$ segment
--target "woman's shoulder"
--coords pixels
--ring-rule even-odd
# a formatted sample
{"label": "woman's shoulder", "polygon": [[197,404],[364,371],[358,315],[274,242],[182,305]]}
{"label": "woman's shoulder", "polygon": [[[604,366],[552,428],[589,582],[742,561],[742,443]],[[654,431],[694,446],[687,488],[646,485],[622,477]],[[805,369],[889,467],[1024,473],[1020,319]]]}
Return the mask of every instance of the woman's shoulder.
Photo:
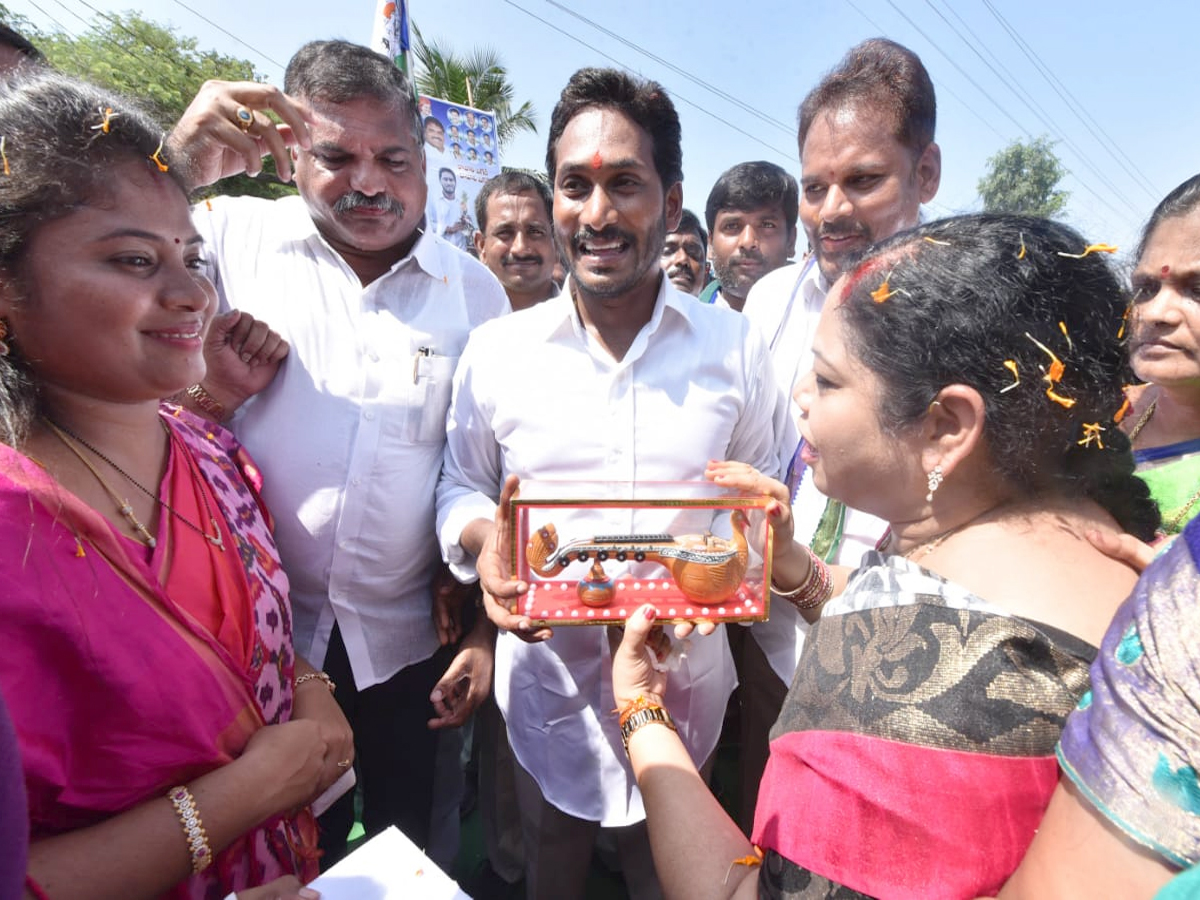
{"label": "woman's shoulder", "polygon": [[1103,526],[1090,517],[1064,514],[1036,517],[1020,524],[1000,523],[962,548],[962,552],[944,568],[943,574],[1014,616],[1045,623],[1098,647],[1113,614],[1136,584],[1137,576],[1132,569],[1097,550],[1086,538],[1086,530]]}

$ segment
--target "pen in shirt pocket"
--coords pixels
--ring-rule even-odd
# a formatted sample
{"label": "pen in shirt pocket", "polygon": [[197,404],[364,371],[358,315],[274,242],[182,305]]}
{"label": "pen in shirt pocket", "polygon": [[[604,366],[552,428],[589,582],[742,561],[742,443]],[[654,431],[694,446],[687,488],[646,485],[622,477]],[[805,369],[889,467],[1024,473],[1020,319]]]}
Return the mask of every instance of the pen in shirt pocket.
{"label": "pen in shirt pocket", "polygon": [[421,359],[435,356],[433,348],[426,346],[419,347],[414,356],[413,371],[413,383],[417,385],[419,378],[419,368]]}

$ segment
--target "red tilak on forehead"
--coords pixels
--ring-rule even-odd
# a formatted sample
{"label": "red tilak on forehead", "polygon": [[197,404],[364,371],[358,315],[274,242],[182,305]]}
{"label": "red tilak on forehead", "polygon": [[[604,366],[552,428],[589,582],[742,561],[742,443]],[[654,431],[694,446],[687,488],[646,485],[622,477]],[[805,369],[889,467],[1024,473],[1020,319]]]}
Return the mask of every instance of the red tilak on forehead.
{"label": "red tilak on forehead", "polygon": [[592,168],[597,170],[601,168],[603,164],[603,160],[598,150],[593,155],[591,162]]}
{"label": "red tilak on forehead", "polygon": [[1170,269],[1169,265],[1163,265],[1161,268],[1161,273],[1160,273],[1163,278],[1167,277],[1169,275]]}

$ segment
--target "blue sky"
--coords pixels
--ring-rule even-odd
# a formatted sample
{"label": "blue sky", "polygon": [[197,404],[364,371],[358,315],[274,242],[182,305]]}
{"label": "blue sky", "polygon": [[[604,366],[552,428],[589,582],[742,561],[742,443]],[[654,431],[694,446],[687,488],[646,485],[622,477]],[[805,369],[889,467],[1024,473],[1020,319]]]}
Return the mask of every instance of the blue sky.
{"label": "blue sky", "polygon": [[[487,43],[501,52],[519,96],[535,105],[541,134],[520,138],[510,149],[505,164],[541,168],[550,110],[571,72],[584,65],[619,65],[662,82],[676,100],[684,130],[685,204],[702,215],[706,195],[720,171],[742,160],[769,159],[800,175],[794,136],[795,110],[801,98],[854,43],[881,34],[918,51],[934,79],[939,101],[938,137],[944,164],[941,190],[928,212],[932,217],[979,208],[976,184],[990,156],[1011,141],[1049,134],[1069,173],[1061,185],[1072,193],[1065,218],[1091,239],[1131,248],[1142,223],[1161,196],[1199,169],[1200,124],[1189,63],[1200,28],[1200,6],[1156,0],[1135,4],[1098,0],[1089,3],[1018,0],[745,0],[739,2],[620,0],[588,5],[552,0],[410,0],[410,13],[425,35],[460,50]],[[145,0],[136,7],[146,16],[197,38],[201,46],[248,59],[272,82],[280,83],[283,64],[305,40],[332,36],[368,43],[376,1],[249,3],[244,0]],[[8,0],[8,7],[42,25],[79,33],[97,13],[131,8],[129,0]]]}

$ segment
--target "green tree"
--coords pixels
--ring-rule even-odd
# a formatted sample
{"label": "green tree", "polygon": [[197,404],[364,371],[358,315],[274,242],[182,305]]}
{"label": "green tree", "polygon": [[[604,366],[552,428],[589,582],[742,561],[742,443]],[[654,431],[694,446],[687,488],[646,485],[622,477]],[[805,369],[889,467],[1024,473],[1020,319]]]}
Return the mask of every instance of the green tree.
{"label": "green tree", "polygon": [[1017,213],[1051,218],[1063,212],[1070,193],[1055,189],[1066,172],[1053,150],[1054,143],[1043,135],[1029,143],[1015,141],[988,160],[988,173],[978,181],[978,189],[986,212]]}
{"label": "green tree", "polygon": [[[199,48],[196,38],[185,37],[134,12],[97,15],[85,33],[77,38],[62,32],[28,34],[56,69],[135,98],[167,129],[176,122],[206,79],[264,81],[250,62]],[[219,193],[275,197],[294,192],[294,188],[274,180],[272,160],[264,160],[266,177],[254,179],[242,175],[220,182]]]}
{"label": "green tree", "polygon": [[490,47],[475,47],[466,58],[434,41],[426,41],[418,28],[413,25],[412,51],[417,65],[413,67],[415,84],[420,94],[493,112],[495,116],[497,142],[503,149],[519,131],[536,132],[535,109],[527,100],[514,110],[515,89],[508,79],[508,73],[496,50]]}

